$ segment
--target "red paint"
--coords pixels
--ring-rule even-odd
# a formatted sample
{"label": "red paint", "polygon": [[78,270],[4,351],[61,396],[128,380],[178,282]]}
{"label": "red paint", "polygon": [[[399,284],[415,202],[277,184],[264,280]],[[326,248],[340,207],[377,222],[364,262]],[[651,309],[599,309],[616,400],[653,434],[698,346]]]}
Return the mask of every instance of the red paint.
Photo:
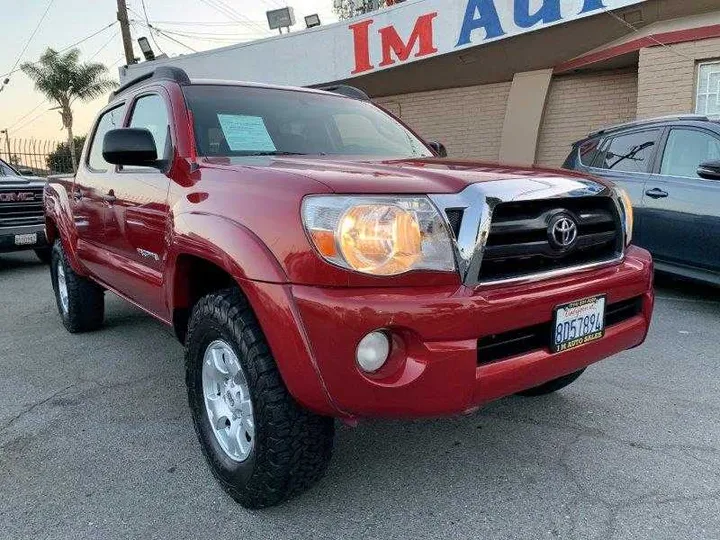
{"label": "red paint", "polygon": [[720,37],[720,24],[702,27],[655,34],[630,41],[626,43],[582,56],[555,66],[555,73],[561,73],[576,70],[596,63],[641,50],[648,47],[676,44]]}
{"label": "red paint", "polygon": [[[415,58],[419,58],[433,54],[438,51],[434,44],[434,31],[433,22],[439,13],[435,12],[419,16],[406,43],[398,33],[395,27],[391,25],[378,30],[382,54],[382,60],[379,66],[384,67],[392,65],[398,61],[403,62],[407,61],[416,48]],[[348,26],[353,35],[355,63],[355,69],[350,73],[354,75],[375,69],[371,59],[370,44],[370,28],[373,23],[373,19],[368,19]]]}
{"label": "red paint", "polygon": [[379,30],[381,40],[383,61],[379,64],[382,68],[397,63],[393,58],[393,53],[401,63],[405,61],[410,57],[417,44],[417,52],[414,56],[417,58],[429,55],[437,52],[438,50],[433,43],[433,20],[439,14],[436,12],[419,17],[406,44],[399,35],[393,26],[384,27]]}
{"label": "red paint", "polygon": [[370,60],[369,39],[369,28],[373,23],[373,19],[368,19],[348,26],[353,34],[354,51],[355,61],[355,69],[350,73],[356,74],[371,70],[374,67]]}
{"label": "red paint", "polygon": [[[186,106],[180,88],[167,80],[143,86],[135,92],[156,91],[166,100],[175,155],[169,173],[111,171],[101,175],[88,170],[84,153],[77,177],[52,178],[46,190],[45,205],[50,239],[61,238],[74,271],[95,280],[168,324],[192,304],[193,262],[199,260],[223,270],[246,295],[257,316],[289,391],[301,404],[313,411],[346,419],[367,416],[421,416],[462,413],[492,400],[578,369],[644,341],[652,310],[652,264],[648,253],[633,247],[621,265],[531,284],[472,289],[465,287],[455,273],[417,272],[391,278],[366,276],[332,266],[320,259],[307,240],[300,218],[301,201],[306,195],[328,193],[457,193],[470,184],[525,177],[550,181],[559,176],[584,177],[578,173],[434,159],[383,161],[339,158],[271,157],[254,165],[232,163],[227,159],[196,159]],[[602,292],[613,302],[644,294],[644,314],[609,329],[606,338],[573,351],[552,355],[542,350],[478,368],[476,340],[487,335],[548,321],[555,305]],[[354,349],[363,334],[379,327],[393,330],[394,354],[382,371],[369,377],[360,373],[354,362]],[[117,200],[110,204],[100,197],[112,191]],[[70,195],[79,190],[84,194],[80,202]],[[135,95],[124,97],[129,111]]]}

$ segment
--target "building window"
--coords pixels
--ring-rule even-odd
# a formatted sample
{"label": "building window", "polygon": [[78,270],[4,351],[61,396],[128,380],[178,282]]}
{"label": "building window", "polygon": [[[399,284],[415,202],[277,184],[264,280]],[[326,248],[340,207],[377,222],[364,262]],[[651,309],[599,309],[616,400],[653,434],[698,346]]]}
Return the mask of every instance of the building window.
{"label": "building window", "polygon": [[706,115],[720,115],[720,61],[713,61],[699,64],[698,71],[698,80],[696,102],[696,113]]}

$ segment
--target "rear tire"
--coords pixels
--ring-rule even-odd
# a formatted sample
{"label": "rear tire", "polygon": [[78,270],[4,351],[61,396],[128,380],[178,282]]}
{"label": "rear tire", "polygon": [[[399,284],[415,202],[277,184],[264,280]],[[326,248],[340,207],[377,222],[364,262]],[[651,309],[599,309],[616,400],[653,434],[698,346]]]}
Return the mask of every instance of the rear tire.
{"label": "rear tire", "polygon": [[233,288],[210,294],[201,299],[192,310],[186,341],[186,379],[190,409],[202,451],[213,474],[227,493],[245,508],[256,509],[274,506],[307,489],[323,477],[331,458],[334,434],[334,419],[316,415],[300,407],[287,390],[258,323],[247,301],[238,289]]}
{"label": "rear tire", "polygon": [[56,240],[52,250],[51,265],[51,278],[58,309],[65,327],[70,333],[77,333],[93,331],[102,326],[104,318],[104,290],[92,281],[75,273],[68,261],[60,240]]}
{"label": "rear tire", "polygon": [[568,386],[577,380],[583,373],[585,369],[581,370],[548,382],[540,386],[523,391],[518,393],[518,395],[526,397],[537,397],[553,393]]}
{"label": "rear tire", "polygon": [[39,248],[34,250],[37,257],[42,263],[47,265],[51,263],[52,257],[52,247],[46,248]]}

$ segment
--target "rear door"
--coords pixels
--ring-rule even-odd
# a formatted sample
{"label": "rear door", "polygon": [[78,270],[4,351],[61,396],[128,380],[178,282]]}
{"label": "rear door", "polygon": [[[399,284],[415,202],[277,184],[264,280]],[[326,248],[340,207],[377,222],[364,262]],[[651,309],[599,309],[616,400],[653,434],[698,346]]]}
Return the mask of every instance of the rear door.
{"label": "rear door", "polygon": [[610,135],[600,144],[599,151],[593,154],[592,166],[588,169],[590,173],[608,179],[626,190],[631,198],[635,212],[635,220],[636,224],[634,242],[639,245],[643,245],[644,241],[641,224],[646,214],[643,204],[646,183],[651,179],[658,148],[663,132],[663,128],[641,128]]}
{"label": "rear door", "polygon": [[[165,318],[167,314],[162,290],[167,252],[166,227],[169,212],[168,193],[170,180],[166,174],[158,169],[145,167],[119,167],[110,186],[110,191],[113,198],[106,213],[106,243],[109,254],[113,276],[109,281],[116,290],[155,314]],[[128,127],[149,129],[155,140],[158,158],[170,161],[173,145],[169,118],[171,117],[169,99],[164,89],[160,88],[138,95],[130,106]]]}
{"label": "rear door", "polygon": [[97,278],[105,282],[108,276],[108,262],[105,252],[105,217],[112,181],[115,174],[115,168],[103,159],[102,152],[104,136],[109,130],[122,127],[125,108],[123,103],[105,111],[99,116],[86,152],[77,172],[70,197],[70,201],[78,238],[77,252],[79,257],[87,268]]}
{"label": "rear door", "polygon": [[646,184],[644,204],[645,217],[641,226],[644,244],[658,260],[716,271],[720,270],[720,181],[702,179],[697,174],[698,166],[705,161],[720,160],[720,135],[700,127],[670,127],[662,143],[663,151],[657,167],[658,174],[653,174]]}

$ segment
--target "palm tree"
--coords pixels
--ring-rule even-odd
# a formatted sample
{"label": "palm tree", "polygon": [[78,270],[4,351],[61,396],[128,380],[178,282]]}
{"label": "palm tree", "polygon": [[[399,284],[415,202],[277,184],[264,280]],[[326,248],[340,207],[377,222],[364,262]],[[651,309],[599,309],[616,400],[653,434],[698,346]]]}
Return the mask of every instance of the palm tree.
{"label": "palm tree", "polygon": [[48,99],[57,103],[63,126],[67,131],[68,141],[74,170],[77,171],[77,158],[72,127],[73,123],[72,104],[79,99],[86,102],[101,96],[115,87],[116,83],[105,76],[108,67],[100,63],[79,63],[80,50],[74,49],[63,54],[48,47],[38,61],[33,63],[26,62],[21,65],[21,70],[34,81],[36,90],[44,94]]}

